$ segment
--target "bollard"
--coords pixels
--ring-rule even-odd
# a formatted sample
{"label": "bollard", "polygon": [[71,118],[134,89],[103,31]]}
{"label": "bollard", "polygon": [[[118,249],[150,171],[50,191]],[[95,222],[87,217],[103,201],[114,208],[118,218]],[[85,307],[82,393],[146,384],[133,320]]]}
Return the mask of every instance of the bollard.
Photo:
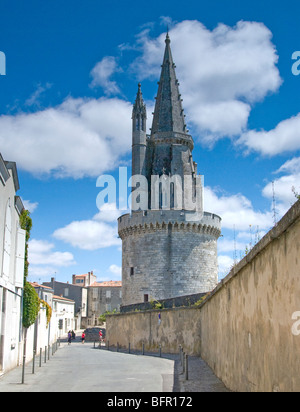
{"label": "bollard", "polygon": [[117,342],[117,352],[119,352],[119,342]]}
{"label": "bollard", "polygon": [[47,359],[47,346],[45,346],[45,350],[44,363],[46,363]]}
{"label": "bollard", "polygon": [[36,373],[35,372],[35,356],[36,352],[37,351],[33,350],[33,354],[32,365],[32,374]]}
{"label": "bollard", "polygon": [[161,343],[159,346],[159,357],[161,357],[162,356]]}
{"label": "bollard", "polygon": [[128,348],[128,352],[130,355],[131,351],[130,343],[129,341]]}
{"label": "bollard", "polygon": [[42,365],[42,348],[40,348],[40,354],[39,363],[39,367],[43,366]]}
{"label": "bollard", "polygon": [[186,353],[185,358],[185,379],[187,380],[189,379],[188,372],[188,356]]}
{"label": "bollard", "polygon": [[50,360],[50,345],[48,345],[48,360]]}
{"label": "bollard", "polygon": [[183,375],[185,372],[185,365],[186,367],[185,362],[185,352],[183,352],[183,360],[182,364],[183,368]]}
{"label": "bollard", "polygon": [[145,353],[145,347],[143,342],[142,347],[142,355],[146,354]]}
{"label": "bollard", "polygon": [[23,355],[23,359],[22,370],[22,384],[24,384],[25,380],[25,367],[26,355]]}
{"label": "bollard", "polygon": [[109,350],[109,339],[107,342],[107,350]]}

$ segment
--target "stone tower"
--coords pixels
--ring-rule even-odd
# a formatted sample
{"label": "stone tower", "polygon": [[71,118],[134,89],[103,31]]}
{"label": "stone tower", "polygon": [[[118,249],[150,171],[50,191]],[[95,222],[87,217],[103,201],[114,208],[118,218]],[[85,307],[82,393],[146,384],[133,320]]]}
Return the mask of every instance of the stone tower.
{"label": "stone tower", "polygon": [[194,143],[187,130],[178,81],[176,77],[175,68],[171,52],[169,35],[167,33],[166,44],[150,136],[146,134],[146,108],[139,83],[137,95],[132,114],[132,213],[118,218],[118,232],[122,242],[122,306],[152,300],[158,300],[210,291],[216,286],[218,277],[217,242],[221,232],[221,218],[211,213],[204,212],[202,205],[202,189],[201,177],[197,175],[197,164],[193,161],[192,154]]}

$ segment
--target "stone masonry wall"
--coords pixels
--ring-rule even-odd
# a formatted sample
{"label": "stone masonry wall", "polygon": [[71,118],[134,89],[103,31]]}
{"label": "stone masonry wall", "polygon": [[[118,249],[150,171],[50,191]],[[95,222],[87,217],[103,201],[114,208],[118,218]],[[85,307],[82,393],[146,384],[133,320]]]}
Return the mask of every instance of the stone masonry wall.
{"label": "stone masonry wall", "polygon": [[[184,221],[172,220],[178,218],[179,213],[168,213],[166,222],[153,224],[152,219],[162,220],[161,214],[149,211],[146,217],[140,215],[132,217],[133,222],[126,216],[121,218],[126,220],[119,223],[119,232],[122,239],[122,305],[144,302],[144,296],[148,295],[149,300],[158,300],[199,293],[210,292],[217,284],[217,241],[220,231],[219,226],[220,218],[206,215],[201,222],[188,223]],[[147,224],[134,224],[141,220]]]}
{"label": "stone masonry wall", "polygon": [[161,310],[161,324],[158,323],[158,311],[136,312],[107,317],[107,334],[110,344],[128,345],[129,340],[136,348],[144,341],[148,348],[154,350],[162,343],[162,351],[177,352],[180,343],[187,353],[199,355],[207,362],[229,389],[239,392],[247,391],[264,392],[300,392],[300,327],[299,323],[300,313],[300,201],[298,201],[274,229],[270,231],[215,289],[199,308],[181,308]]}

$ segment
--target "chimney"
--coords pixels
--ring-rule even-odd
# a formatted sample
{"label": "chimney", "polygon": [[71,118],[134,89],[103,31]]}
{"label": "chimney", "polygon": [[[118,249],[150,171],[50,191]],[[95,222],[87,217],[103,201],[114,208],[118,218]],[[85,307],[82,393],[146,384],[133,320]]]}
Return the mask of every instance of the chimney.
{"label": "chimney", "polygon": [[72,284],[76,285],[74,284],[76,284],[75,279],[76,279],[76,275],[74,273],[72,276]]}

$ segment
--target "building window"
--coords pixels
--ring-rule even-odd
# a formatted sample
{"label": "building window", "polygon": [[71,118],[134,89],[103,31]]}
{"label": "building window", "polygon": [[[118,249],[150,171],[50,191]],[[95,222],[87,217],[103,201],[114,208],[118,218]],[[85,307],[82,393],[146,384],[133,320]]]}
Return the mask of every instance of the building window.
{"label": "building window", "polygon": [[68,297],[69,295],[69,288],[65,288],[64,291],[64,297]]}
{"label": "building window", "polygon": [[106,292],[106,298],[109,298],[107,299],[111,298],[111,292],[112,291],[108,290]]}
{"label": "building window", "polygon": [[130,267],[130,276],[133,276],[134,274],[134,267]]}
{"label": "building window", "polygon": [[147,303],[149,300],[149,295],[148,294],[144,294],[144,303]]}

